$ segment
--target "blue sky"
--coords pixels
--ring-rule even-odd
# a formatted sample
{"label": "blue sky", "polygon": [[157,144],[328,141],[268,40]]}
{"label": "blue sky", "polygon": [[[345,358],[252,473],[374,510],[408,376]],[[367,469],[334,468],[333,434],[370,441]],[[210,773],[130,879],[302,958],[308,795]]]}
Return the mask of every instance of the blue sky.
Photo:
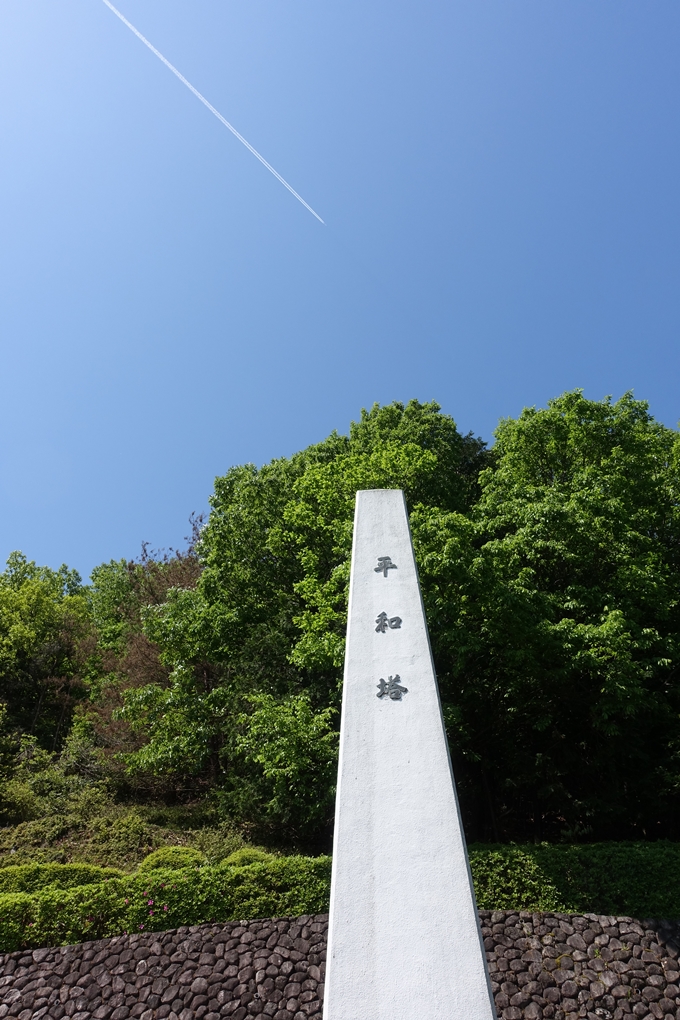
{"label": "blue sky", "polygon": [[190,512],[205,510],[214,478],[238,462],[264,463],[342,430],[374,401],[437,399],[461,427],[490,439],[498,419],[578,386],[594,399],[632,389],[670,427],[680,418],[679,165],[680,7],[676,0],[342,0],[118,0],[117,6],[318,211],[328,225],[322,227],[98,0],[2,0],[0,7],[0,385],[0,558],[16,548],[52,567],[66,561],[87,576],[96,562],[137,555],[142,539],[156,546],[181,545]]}

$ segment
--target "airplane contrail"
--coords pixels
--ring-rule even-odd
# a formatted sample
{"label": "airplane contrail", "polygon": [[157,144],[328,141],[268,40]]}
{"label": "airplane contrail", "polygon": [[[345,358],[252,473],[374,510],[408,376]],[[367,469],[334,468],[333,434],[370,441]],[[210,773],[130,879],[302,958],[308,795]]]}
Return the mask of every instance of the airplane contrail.
{"label": "airplane contrail", "polygon": [[324,225],[324,221],[313,209],[268,162],[208,101],[122,14],[109,0],[103,0],[107,7],[130,29],[209,110],[284,186],[294,197]]}

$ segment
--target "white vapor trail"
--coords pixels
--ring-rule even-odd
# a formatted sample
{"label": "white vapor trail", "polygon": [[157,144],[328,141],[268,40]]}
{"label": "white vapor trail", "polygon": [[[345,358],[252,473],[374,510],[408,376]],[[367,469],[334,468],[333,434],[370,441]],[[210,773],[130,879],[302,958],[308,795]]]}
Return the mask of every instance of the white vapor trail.
{"label": "white vapor trail", "polygon": [[318,221],[325,225],[324,221],[312,208],[268,162],[206,99],[155,47],[137,30],[109,0],[103,0],[107,7],[130,29],[211,112],[277,179]]}

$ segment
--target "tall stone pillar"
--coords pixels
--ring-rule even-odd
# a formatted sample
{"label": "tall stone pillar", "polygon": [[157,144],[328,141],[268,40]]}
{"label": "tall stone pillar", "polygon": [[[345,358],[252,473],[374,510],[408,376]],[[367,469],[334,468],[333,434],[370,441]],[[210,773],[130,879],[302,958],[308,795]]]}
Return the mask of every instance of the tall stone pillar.
{"label": "tall stone pillar", "polygon": [[400,490],[370,490],[357,492],[352,560],[336,810],[324,1020],[491,1020],[495,1017],[457,799],[454,785],[403,494]]}

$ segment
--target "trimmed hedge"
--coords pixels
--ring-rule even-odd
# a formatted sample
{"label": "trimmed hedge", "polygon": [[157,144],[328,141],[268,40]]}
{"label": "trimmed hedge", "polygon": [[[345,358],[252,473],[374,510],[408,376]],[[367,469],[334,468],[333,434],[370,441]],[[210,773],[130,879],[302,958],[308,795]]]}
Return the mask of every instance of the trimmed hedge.
{"label": "trimmed hedge", "polygon": [[21,948],[74,943],[139,931],[152,931],[207,922],[320,913],[327,909],[331,858],[272,857],[267,860],[240,867],[226,864],[177,871],[157,870],[64,890],[49,887],[33,894],[15,893],[0,895],[0,950],[9,951]]}
{"label": "trimmed hedge", "polygon": [[[208,922],[320,913],[328,909],[331,858],[277,857],[247,848],[216,866],[153,869],[127,876],[117,871],[77,865],[38,865],[0,869],[0,951],[80,942],[130,932],[157,930]],[[581,913],[589,912],[639,917],[680,918],[680,843],[661,842],[576,845],[497,846],[470,845],[470,861],[478,905],[482,909],[517,909]]]}
{"label": "trimmed hedge", "polygon": [[95,865],[67,864],[30,864],[0,868],[0,894],[38,891],[50,886],[60,889],[67,889],[88,884],[99,883],[111,878],[123,878],[125,873],[117,869],[100,867]]}
{"label": "trimmed hedge", "polygon": [[180,846],[166,846],[158,849],[150,854],[139,864],[138,871],[146,873],[151,870],[164,869],[178,870],[189,867],[202,865],[206,863],[206,858],[204,854],[192,847]]}
{"label": "trimmed hedge", "polygon": [[469,849],[471,867],[478,904],[481,909],[518,909],[556,911],[571,913],[588,912],[649,918],[680,918],[680,843],[660,841],[653,843],[609,843],[574,845],[549,845],[507,846],[471,845]]}

